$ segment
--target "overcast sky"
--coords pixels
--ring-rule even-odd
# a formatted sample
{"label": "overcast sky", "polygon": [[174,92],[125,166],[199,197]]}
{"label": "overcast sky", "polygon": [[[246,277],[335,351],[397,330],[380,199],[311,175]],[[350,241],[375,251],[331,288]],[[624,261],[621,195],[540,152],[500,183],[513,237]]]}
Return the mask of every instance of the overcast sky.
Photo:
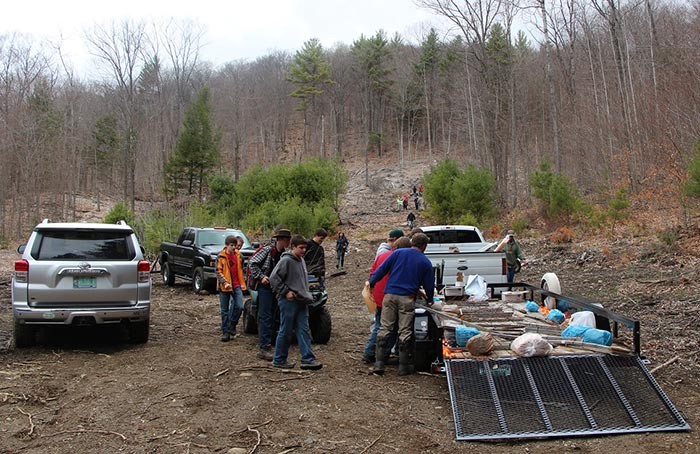
{"label": "overcast sky", "polygon": [[129,18],[151,21],[172,18],[189,18],[203,24],[206,30],[202,58],[217,65],[233,60],[244,59],[251,60],[275,50],[297,51],[310,38],[319,38],[323,46],[328,48],[338,43],[350,44],[362,34],[369,36],[382,28],[390,36],[397,32],[414,43],[430,25],[439,25],[440,20],[432,13],[415,5],[414,0],[268,0],[264,1],[246,0],[213,1],[209,0],[89,0],[8,0],[0,8],[0,34],[19,32],[54,41],[61,35],[64,53],[80,75],[91,63],[85,47],[84,32],[95,24],[102,24]]}

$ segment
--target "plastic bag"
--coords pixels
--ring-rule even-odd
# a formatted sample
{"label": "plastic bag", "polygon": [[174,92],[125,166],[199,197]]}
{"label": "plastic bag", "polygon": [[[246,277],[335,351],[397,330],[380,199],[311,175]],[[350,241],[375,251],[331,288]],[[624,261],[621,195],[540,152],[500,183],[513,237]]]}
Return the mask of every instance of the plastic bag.
{"label": "plastic bag", "polygon": [[525,305],[525,308],[527,312],[538,312],[540,305],[533,301],[527,301]]}
{"label": "plastic bag", "polygon": [[487,355],[494,349],[495,343],[493,336],[489,333],[484,333],[477,335],[470,338],[466,345],[467,349],[469,353],[475,356],[483,356]]}
{"label": "plastic bag", "polygon": [[475,328],[463,326],[457,326],[455,332],[456,342],[458,346],[462,347],[466,346],[467,342],[473,337],[482,333],[479,330]]}
{"label": "plastic bag", "polygon": [[556,309],[552,309],[547,316],[546,319],[553,322],[557,324],[561,324],[565,319],[565,316],[560,310]]}
{"label": "plastic bag", "polygon": [[590,328],[585,331],[582,337],[582,341],[588,343],[592,343],[607,346],[611,346],[613,341],[612,334],[608,331],[594,328]]}
{"label": "plastic bag", "polygon": [[594,313],[590,311],[580,311],[572,314],[569,321],[569,325],[582,326],[586,326],[596,328],[596,322]]}
{"label": "plastic bag", "polygon": [[542,336],[536,333],[526,333],[511,341],[510,349],[518,355],[522,357],[545,356],[551,352],[553,348]]}
{"label": "plastic bag", "polygon": [[376,304],[374,300],[370,286],[369,281],[366,281],[362,291],[362,296],[364,301],[367,306],[369,313],[374,314],[376,309]]}
{"label": "plastic bag", "polygon": [[561,337],[566,338],[574,338],[583,337],[584,333],[588,330],[593,328],[588,326],[578,325],[571,325],[564,329],[561,334]]}
{"label": "plastic bag", "polygon": [[487,284],[483,277],[479,275],[469,275],[464,291],[465,294],[471,295],[470,302],[473,298],[474,301],[483,301],[488,299],[487,288]]}

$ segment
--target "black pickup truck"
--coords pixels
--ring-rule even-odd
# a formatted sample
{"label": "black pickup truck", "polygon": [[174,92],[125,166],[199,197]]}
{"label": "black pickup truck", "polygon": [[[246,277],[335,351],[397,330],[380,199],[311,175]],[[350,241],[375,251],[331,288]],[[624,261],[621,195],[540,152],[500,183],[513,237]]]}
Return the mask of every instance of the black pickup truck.
{"label": "black pickup truck", "polygon": [[185,227],[179,237],[176,243],[168,242],[161,243],[159,260],[164,284],[169,286],[174,285],[176,277],[192,282],[193,290],[198,294],[203,291],[214,292],[216,288],[216,263],[218,255],[225,245],[225,238],[230,235],[243,237],[244,244],[241,253],[244,264],[257,248],[258,244],[250,242],[246,235],[240,230],[220,227],[208,228]]}

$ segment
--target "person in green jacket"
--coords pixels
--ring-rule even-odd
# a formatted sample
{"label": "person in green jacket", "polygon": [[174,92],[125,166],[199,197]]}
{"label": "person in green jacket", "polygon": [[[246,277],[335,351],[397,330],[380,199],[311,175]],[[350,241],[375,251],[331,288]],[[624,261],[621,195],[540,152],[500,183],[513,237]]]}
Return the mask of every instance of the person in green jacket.
{"label": "person in green jacket", "polygon": [[496,252],[502,251],[505,253],[507,265],[507,283],[513,283],[516,270],[518,270],[523,260],[523,256],[521,248],[519,244],[515,239],[513,230],[509,230],[505,237],[495,249]]}

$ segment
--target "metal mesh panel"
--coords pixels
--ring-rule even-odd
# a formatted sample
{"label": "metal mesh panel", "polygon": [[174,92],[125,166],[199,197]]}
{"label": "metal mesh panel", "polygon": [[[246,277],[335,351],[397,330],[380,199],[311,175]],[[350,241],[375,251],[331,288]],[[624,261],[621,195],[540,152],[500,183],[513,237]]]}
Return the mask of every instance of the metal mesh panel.
{"label": "metal mesh panel", "polygon": [[450,360],[445,362],[458,440],[467,440],[566,436],[656,431],[687,430],[691,429],[655,381],[636,357],[617,357],[601,355],[582,355],[563,357],[494,359],[489,361],[467,360]]}

